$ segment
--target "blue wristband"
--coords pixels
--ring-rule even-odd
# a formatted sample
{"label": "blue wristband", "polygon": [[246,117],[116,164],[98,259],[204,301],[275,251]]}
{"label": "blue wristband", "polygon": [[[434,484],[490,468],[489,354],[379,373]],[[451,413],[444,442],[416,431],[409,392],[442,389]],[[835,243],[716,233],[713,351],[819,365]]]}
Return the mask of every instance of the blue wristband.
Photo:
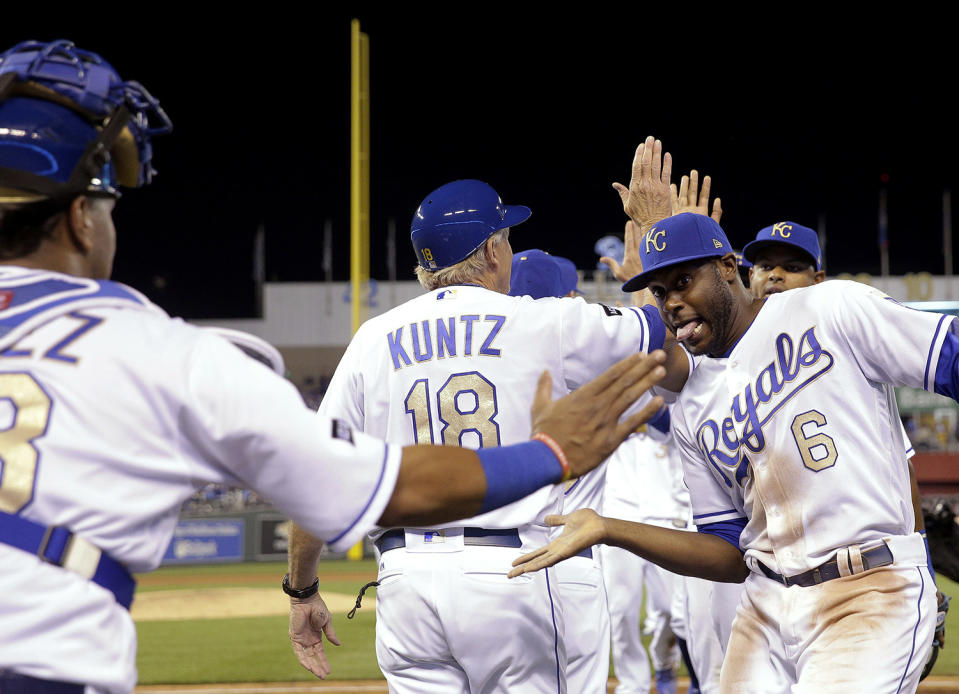
{"label": "blue wristband", "polygon": [[563,474],[563,468],[551,449],[544,443],[537,440],[503,447],[482,448],[476,451],[484,470],[487,483],[487,487],[481,510],[482,514],[522,498],[546,485],[561,481]]}

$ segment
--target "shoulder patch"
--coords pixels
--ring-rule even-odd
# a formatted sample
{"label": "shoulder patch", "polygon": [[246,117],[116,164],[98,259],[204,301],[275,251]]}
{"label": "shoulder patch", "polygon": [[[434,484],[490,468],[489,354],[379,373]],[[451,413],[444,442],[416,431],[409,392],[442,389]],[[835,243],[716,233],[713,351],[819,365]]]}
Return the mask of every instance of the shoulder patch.
{"label": "shoulder patch", "polygon": [[332,419],[332,427],[331,436],[334,438],[344,440],[352,444],[354,443],[352,433],[352,429],[345,421],[338,419]]}
{"label": "shoulder patch", "polygon": [[607,316],[621,316],[622,312],[617,308],[608,306],[604,304],[600,304]]}

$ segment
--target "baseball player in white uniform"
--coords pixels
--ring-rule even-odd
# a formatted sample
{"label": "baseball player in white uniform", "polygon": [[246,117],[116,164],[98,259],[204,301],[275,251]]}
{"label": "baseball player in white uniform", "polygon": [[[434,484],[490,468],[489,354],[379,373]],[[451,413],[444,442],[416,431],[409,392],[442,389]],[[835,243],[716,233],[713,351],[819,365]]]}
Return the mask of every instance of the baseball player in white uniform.
{"label": "baseball player in white uniform", "polygon": [[[554,568],[566,626],[564,639],[567,655],[566,675],[568,691],[586,694],[605,694],[609,677],[610,647],[610,624],[605,583],[598,548],[590,548]],[[571,260],[536,249],[514,253],[511,274],[509,295],[514,296],[529,296],[536,300],[546,297],[575,297],[578,293],[578,274]],[[602,508],[607,464],[605,463],[595,470],[566,485],[563,494],[562,507],[564,514],[580,508]]]}
{"label": "baseball player in white uniform", "polygon": [[[135,587],[131,573],[155,569],[171,539],[181,502],[209,481],[249,487],[263,494],[311,532],[342,549],[354,543],[377,522],[430,521],[505,503],[564,477],[562,455],[567,455],[571,474],[596,466],[627,434],[634,421],[586,434],[608,450],[590,453],[580,431],[571,435],[557,422],[574,417],[592,421],[612,404],[614,419],[639,393],[630,389],[608,399],[603,392],[611,383],[589,384],[564,403],[540,403],[536,426],[559,443],[554,448],[535,441],[502,451],[499,461],[462,449],[392,447],[330,419],[318,423],[293,386],[216,335],[173,319],[132,288],[109,281],[117,236],[111,218],[119,184],[134,187],[150,181],[150,137],[171,128],[157,101],[136,82],[123,82],[108,63],[64,40],[46,44],[26,42],[0,55],[0,567],[0,689],[5,694],[131,693],[135,684],[136,632],[128,611]],[[453,483],[442,476],[451,465],[461,470]],[[657,359],[630,359],[647,367]]]}
{"label": "baseball player in white uniform", "polygon": [[902,463],[903,442],[892,384],[920,387],[954,397],[959,396],[959,320],[907,309],[872,288],[852,282],[830,282],[757,300],[742,287],[734,255],[719,225],[702,215],[680,214],[652,225],[642,243],[644,271],[625,285],[627,292],[649,286],[667,323],[687,350],[702,357],[671,412],[699,533],[687,533],[604,519],[582,510],[567,520],[567,535],[517,569],[515,573],[546,564],[597,540],[628,548],[675,571],[720,581],[746,581],[723,667],[720,691],[811,692],[860,690],[874,692],[915,691],[936,618],[936,594],[922,537],[915,532],[907,469]]}
{"label": "baseball player in white uniform", "polygon": [[[448,183],[427,196],[414,214],[411,237],[419,264],[416,272],[427,293],[366,322],[355,335],[335,373],[319,412],[340,418],[359,429],[397,443],[431,442],[481,449],[529,439],[528,405],[539,373],[545,368],[558,376],[552,385],[556,395],[576,388],[608,364],[630,353],[658,348],[663,342],[662,323],[654,309],[614,309],[576,299],[509,297],[512,258],[507,229],[529,218],[529,208],[504,204],[491,186],[473,179]],[[566,692],[562,609],[554,598],[555,580],[551,572],[511,582],[505,578],[512,559],[549,538],[543,517],[562,508],[562,488],[544,489],[498,511],[465,518],[454,523],[386,528],[372,535],[379,554],[376,645],[378,661],[392,692]],[[315,565],[314,555],[295,561]]]}
{"label": "baseball player in white uniform", "polygon": [[[670,622],[675,581],[678,577],[630,552],[617,547],[603,546],[601,552],[608,596],[612,635],[613,666],[618,682],[616,694],[648,694],[651,686],[650,659],[657,674],[656,692],[675,691],[678,654]],[[601,507],[603,515],[669,527],[684,527],[689,506],[688,493],[684,485],[679,459],[663,434],[654,437],[654,424],[669,431],[668,414],[647,425],[646,431],[633,435],[622,444],[606,463],[606,482],[604,499]],[[639,619],[644,586],[647,594],[647,623],[651,625],[653,636],[648,657],[640,639]]]}

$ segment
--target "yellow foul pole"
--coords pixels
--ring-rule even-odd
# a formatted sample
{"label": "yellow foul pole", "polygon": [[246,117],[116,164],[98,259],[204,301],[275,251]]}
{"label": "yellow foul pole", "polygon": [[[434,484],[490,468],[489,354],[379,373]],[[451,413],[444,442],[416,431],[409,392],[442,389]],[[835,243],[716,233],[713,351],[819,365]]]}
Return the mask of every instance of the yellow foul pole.
{"label": "yellow foul pole", "polygon": [[[351,145],[350,190],[351,284],[352,334],[356,332],[367,316],[369,285],[369,244],[370,214],[369,157],[370,134],[369,101],[369,36],[360,31],[360,21],[355,19],[351,23]],[[363,558],[363,546],[360,541],[347,552],[348,559],[358,560]]]}
{"label": "yellow foul pole", "polygon": [[369,42],[368,35],[360,31],[360,21],[354,19],[351,23],[351,184],[351,271],[352,333],[356,332],[366,318],[368,301],[370,213],[369,174],[370,156],[369,152],[370,132],[369,103]]}

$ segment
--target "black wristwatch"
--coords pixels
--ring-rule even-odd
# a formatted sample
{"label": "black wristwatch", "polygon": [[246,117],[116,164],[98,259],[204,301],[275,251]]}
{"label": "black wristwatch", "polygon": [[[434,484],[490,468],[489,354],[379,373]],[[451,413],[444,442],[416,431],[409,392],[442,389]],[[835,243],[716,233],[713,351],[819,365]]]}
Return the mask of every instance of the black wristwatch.
{"label": "black wristwatch", "polygon": [[289,596],[299,599],[306,599],[318,593],[318,586],[319,584],[318,577],[314,579],[314,581],[309,587],[301,589],[293,589],[290,585],[289,580],[290,576],[288,572],[283,578],[282,583],[282,590]]}

